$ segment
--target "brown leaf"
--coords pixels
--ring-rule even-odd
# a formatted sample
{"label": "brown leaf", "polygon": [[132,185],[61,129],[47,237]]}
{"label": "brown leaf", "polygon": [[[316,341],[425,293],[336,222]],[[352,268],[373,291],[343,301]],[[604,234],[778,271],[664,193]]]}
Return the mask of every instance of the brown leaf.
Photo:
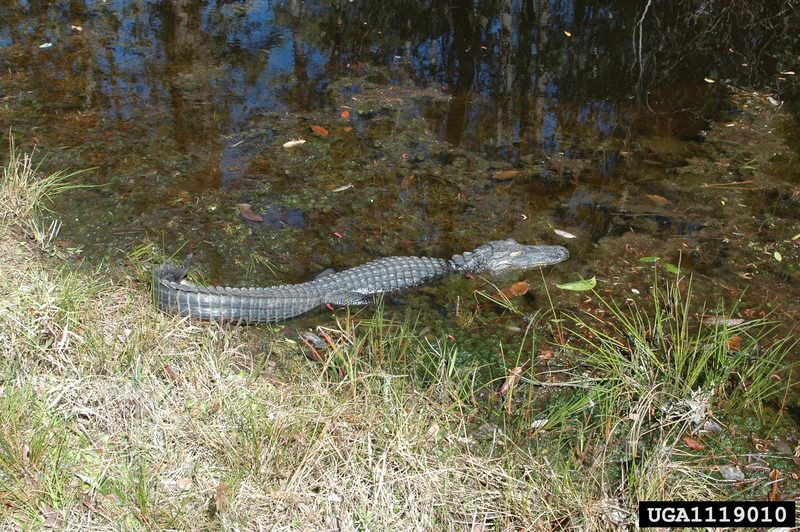
{"label": "brown leaf", "polygon": [[344,132],[351,132],[353,129],[353,127],[349,126],[346,126],[342,127],[342,129]]}
{"label": "brown leaf", "polygon": [[538,355],[537,358],[537,362],[543,363],[549,361],[554,355],[554,351],[552,350],[546,349],[548,350],[542,349]]}
{"label": "brown leaf", "polygon": [[648,194],[646,197],[650,200],[660,204],[663,205],[671,205],[672,203],[671,201],[664,197],[656,194]]}
{"label": "brown leaf", "polygon": [[60,515],[54,509],[47,505],[42,504],[39,509],[41,514],[44,519],[43,528],[55,528],[59,526],[60,522]]}
{"label": "brown leaf", "polygon": [[321,126],[317,125],[310,125],[310,128],[312,131],[320,136],[325,137],[329,135],[329,133],[327,129]]}
{"label": "brown leaf", "polygon": [[524,370],[525,364],[524,365],[513,368],[509,373],[506,379],[498,391],[498,396],[503,397],[508,393],[509,389],[513,387],[518,382],[521,377]]}
{"label": "brown leaf", "polygon": [[215,509],[217,513],[221,512],[223,508],[227,501],[227,486],[224,481],[220,481],[216,489],[214,500]]}
{"label": "brown leaf", "polygon": [[508,287],[502,290],[503,294],[509,298],[518,297],[523,295],[527,293],[530,288],[528,282],[523,280],[519,282],[515,283]]}
{"label": "brown leaf", "polygon": [[400,188],[407,188],[412,184],[414,180],[414,176],[413,174],[409,174],[402,178],[400,185]]}
{"label": "brown leaf", "polygon": [[697,451],[704,450],[705,446],[697,440],[685,434],[681,439],[686,445],[688,447],[692,450]]}
{"label": "brown leaf", "polygon": [[778,469],[773,469],[770,476],[772,486],[769,494],[768,495],[768,501],[774,502],[778,500],[777,489],[778,487],[779,473]]}
{"label": "brown leaf", "polygon": [[251,204],[241,203],[243,204],[238,204],[239,210],[239,214],[244,218],[251,221],[258,222],[263,222],[263,217],[251,210]]}
{"label": "brown leaf", "polygon": [[738,335],[734,335],[727,340],[727,346],[730,351],[737,352],[741,349],[741,344],[742,338]]}
{"label": "brown leaf", "polygon": [[183,477],[177,481],[177,486],[180,490],[185,491],[189,489],[192,485],[192,479],[188,477]]}
{"label": "brown leaf", "polygon": [[492,179],[499,180],[511,179],[519,174],[521,170],[513,169],[506,169],[508,170],[497,171],[492,177]]}

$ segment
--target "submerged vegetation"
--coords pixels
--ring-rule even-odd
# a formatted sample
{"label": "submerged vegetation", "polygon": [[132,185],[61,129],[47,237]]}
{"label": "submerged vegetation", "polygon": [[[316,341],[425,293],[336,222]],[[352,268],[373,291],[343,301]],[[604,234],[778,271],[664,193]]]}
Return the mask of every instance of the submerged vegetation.
{"label": "submerged vegetation", "polygon": [[61,175],[42,176],[28,158],[12,151],[0,184],[0,431],[0,523],[13,528],[131,527],[197,529],[215,525],[253,529],[262,526],[296,529],[603,529],[634,524],[639,499],[775,499],[798,490],[793,461],[798,459],[797,441],[783,435],[792,422],[785,414],[796,360],[787,358],[797,341],[777,335],[767,321],[740,322],[723,311],[713,314],[695,306],[689,283],[682,277],[655,282],[648,309],[594,293],[595,311],[575,314],[554,307],[533,319],[517,345],[498,347],[510,351],[515,364],[498,380],[478,364],[465,364],[456,341],[420,326],[412,315],[399,322],[381,307],[351,315],[342,312],[336,326],[316,329],[314,341],[279,333],[281,329],[225,327],[162,315],[152,307],[139,268],[148,268],[148,250],[140,247],[129,262],[134,271],[93,272],[40,250],[54,238],[39,239],[47,200],[68,185]]}

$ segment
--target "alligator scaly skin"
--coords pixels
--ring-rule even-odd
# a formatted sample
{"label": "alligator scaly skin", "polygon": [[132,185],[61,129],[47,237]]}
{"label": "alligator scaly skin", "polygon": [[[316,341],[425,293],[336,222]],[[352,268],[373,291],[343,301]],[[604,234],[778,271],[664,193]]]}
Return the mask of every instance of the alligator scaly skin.
{"label": "alligator scaly skin", "polygon": [[[503,271],[548,265],[560,262],[568,257],[567,251],[559,246],[524,246],[508,240],[491,242],[473,251],[447,259],[423,257],[392,257],[375,260],[341,272],[325,273],[308,282],[261,288],[206,287],[181,282],[189,267],[189,257],[182,267],[166,265],[157,267],[154,274],[153,295],[156,305],[166,313],[239,324],[254,324],[279,322],[302,314],[326,304],[341,305],[362,305],[372,303],[379,294],[415,287],[455,272],[491,272],[499,267],[498,253],[518,259],[521,253],[533,254],[523,266],[502,264]],[[503,247],[513,246],[510,252]]]}

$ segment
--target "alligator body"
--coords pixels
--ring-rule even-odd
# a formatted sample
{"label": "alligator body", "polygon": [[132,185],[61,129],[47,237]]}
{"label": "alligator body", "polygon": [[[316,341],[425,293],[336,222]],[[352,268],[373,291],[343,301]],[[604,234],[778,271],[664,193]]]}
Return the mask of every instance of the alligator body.
{"label": "alligator body", "polygon": [[463,272],[496,274],[557,264],[568,258],[568,251],[560,246],[537,246],[523,245],[512,240],[492,241],[472,251],[446,259],[423,257],[392,257],[379,259],[341,272],[327,271],[311,281],[302,283],[260,288],[202,287],[182,281],[189,269],[190,255],[181,267],[163,265],[155,268],[153,294],[157,306],[164,312],[208,320],[216,320],[240,324],[252,324],[278,322],[300,315],[323,305],[362,305],[371,303],[379,294],[397,291],[417,286],[453,273]]}

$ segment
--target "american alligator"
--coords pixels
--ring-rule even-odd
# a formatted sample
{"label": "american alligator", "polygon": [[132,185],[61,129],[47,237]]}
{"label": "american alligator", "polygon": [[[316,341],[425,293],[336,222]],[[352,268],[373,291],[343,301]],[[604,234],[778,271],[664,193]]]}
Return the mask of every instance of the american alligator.
{"label": "american alligator", "polygon": [[472,251],[446,259],[423,257],[391,257],[375,260],[341,272],[326,271],[309,282],[260,288],[202,287],[182,281],[189,268],[191,255],[187,257],[182,267],[163,265],[155,268],[153,289],[154,301],[163,312],[209,320],[216,320],[240,324],[251,324],[277,322],[294,317],[326,304],[341,305],[362,305],[371,303],[381,293],[392,292],[420,285],[452,273],[463,272],[496,274],[557,264],[569,258],[568,250],[560,246],[537,246],[523,245],[509,239],[487,243]]}

